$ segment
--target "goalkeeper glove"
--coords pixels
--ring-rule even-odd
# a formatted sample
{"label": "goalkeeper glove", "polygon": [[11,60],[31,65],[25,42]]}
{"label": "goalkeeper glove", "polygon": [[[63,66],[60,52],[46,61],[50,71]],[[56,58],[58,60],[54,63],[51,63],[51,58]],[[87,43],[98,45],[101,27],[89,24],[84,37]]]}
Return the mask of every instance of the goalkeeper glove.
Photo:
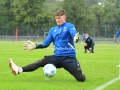
{"label": "goalkeeper glove", "polygon": [[29,51],[30,51],[36,48],[36,46],[32,41],[28,40],[25,44],[24,42],[24,50]]}
{"label": "goalkeeper glove", "polygon": [[78,42],[80,38],[79,33],[77,33],[74,37],[74,42],[77,43]]}

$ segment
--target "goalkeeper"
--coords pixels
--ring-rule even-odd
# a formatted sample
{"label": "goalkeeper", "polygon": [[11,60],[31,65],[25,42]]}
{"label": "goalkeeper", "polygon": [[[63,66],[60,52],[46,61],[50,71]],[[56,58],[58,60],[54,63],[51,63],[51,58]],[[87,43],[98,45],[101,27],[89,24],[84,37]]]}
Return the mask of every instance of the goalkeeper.
{"label": "goalkeeper", "polygon": [[48,35],[44,41],[43,43],[39,44],[35,44],[31,41],[26,41],[28,42],[24,43],[24,48],[27,52],[35,49],[46,48],[52,43],[54,44],[54,55],[49,55],[44,57],[43,59],[39,60],[36,61],[32,63],[22,67],[17,66],[12,60],[10,57],[9,61],[9,65],[14,75],[17,75],[23,72],[31,72],[41,67],[43,67],[47,64],[50,63],[56,66],[56,68],[63,68],[68,71],[71,75],[73,75],[76,80],[81,82],[85,81],[85,76],[82,72],[82,70],[80,66],[80,64],[76,58],[76,54],[74,42],[77,43],[79,39],[79,32],[78,34],[73,24],[66,22],[66,15],[64,10],[58,10],[55,14],[55,21],[56,19],[57,26],[51,28]]}

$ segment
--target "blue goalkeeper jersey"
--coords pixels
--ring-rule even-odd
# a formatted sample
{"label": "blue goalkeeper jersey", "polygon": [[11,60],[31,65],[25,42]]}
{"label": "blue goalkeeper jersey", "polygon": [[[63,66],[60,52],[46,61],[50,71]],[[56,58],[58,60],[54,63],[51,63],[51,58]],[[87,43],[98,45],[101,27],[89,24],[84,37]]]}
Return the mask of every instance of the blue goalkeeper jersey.
{"label": "blue goalkeeper jersey", "polygon": [[57,56],[63,56],[76,57],[76,54],[74,42],[74,37],[77,32],[73,24],[65,22],[62,26],[56,26],[51,28],[48,35],[44,41],[41,45],[44,47],[48,47],[53,41],[54,51],[54,55]]}

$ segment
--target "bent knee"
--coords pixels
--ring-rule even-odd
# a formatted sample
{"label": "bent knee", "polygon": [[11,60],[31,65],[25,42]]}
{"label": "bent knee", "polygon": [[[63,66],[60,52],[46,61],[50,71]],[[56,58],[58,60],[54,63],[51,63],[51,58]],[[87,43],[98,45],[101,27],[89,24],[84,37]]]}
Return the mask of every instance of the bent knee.
{"label": "bent knee", "polygon": [[74,71],[70,73],[75,77],[76,80],[80,82],[84,82],[86,79],[86,77],[82,72],[80,68],[76,68],[78,69],[72,70]]}
{"label": "bent knee", "polygon": [[76,77],[77,81],[82,82],[84,82],[86,79],[85,75],[81,75],[83,76],[79,76],[77,79]]}

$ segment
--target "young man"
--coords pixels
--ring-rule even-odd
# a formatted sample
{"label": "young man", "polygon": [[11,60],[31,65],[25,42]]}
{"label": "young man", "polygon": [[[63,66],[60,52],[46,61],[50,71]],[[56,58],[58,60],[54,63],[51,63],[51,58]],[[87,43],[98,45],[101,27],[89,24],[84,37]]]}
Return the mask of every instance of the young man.
{"label": "young man", "polygon": [[120,27],[119,29],[115,36],[114,35],[114,40],[116,40],[120,34]]}
{"label": "young man", "polygon": [[86,34],[86,39],[84,45],[85,52],[86,54],[88,49],[89,53],[94,53],[94,43],[93,39],[88,35],[90,34]]}
{"label": "young man", "polygon": [[57,26],[51,28],[47,37],[42,44],[37,44],[37,45],[30,41],[27,41],[27,43],[24,43],[24,48],[27,52],[28,51],[41,48],[45,48],[48,47],[53,41],[54,47],[54,55],[45,56],[44,58],[33,63],[25,66],[24,67],[20,67],[15,64],[12,60],[13,59],[9,59],[9,64],[11,69],[15,76],[23,72],[30,72],[35,70],[41,67],[43,67],[47,64],[50,63],[56,66],[56,68],[63,68],[69,72],[70,74],[74,76],[76,80],[82,82],[86,80],[85,76],[82,72],[82,70],[78,61],[76,58],[76,54],[74,42],[77,43],[79,39],[79,32],[78,34],[73,24],[69,23],[66,22],[66,15],[64,10],[59,10],[55,13],[55,17],[57,25]]}

